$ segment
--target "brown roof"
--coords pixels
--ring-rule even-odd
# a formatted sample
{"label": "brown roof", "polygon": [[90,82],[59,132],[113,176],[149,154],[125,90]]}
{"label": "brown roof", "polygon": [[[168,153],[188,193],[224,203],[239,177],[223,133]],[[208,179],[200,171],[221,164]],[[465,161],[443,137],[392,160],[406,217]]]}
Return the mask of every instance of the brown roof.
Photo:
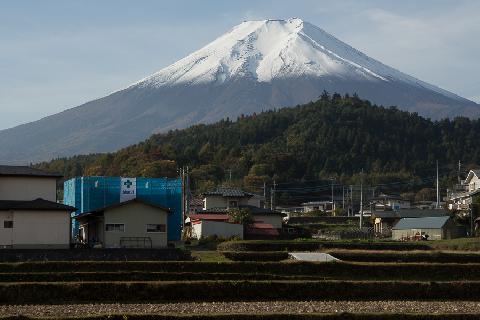
{"label": "brown roof", "polygon": [[0,165],[0,176],[24,176],[41,177],[45,177],[60,178],[64,176],[62,174],[49,172],[27,166],[14,166]]}
{"label": "brown roof", "polygon": [[157,204],[146,201],[142,199],[135,198],[135,199],[130,200],[118,203],[108,206],[80,214],[74,217],[75,218],[80,218],[86,216],[97,214],[100,214],[107,210],[123,206],[128,205],[132,203],[139,203],[154,207],[165,211],[168,213],[172,213],[171,209]]}
{"label": "brown roof", "polygon": [[0,200],[0,211],[13,210],[31,210],[40,211],[45,210],[52,211],[50,210],[57,211],[68,211],[72,212],[76,210],[76,208],[62,204],[46,200],[40,198],[32,201],[24,201],[4,200]]}

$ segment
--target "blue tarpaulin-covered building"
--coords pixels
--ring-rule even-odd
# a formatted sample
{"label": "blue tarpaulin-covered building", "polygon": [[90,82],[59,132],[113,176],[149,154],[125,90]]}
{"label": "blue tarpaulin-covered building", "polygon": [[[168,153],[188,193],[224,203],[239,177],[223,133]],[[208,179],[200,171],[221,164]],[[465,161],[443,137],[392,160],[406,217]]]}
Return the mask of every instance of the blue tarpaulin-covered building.
{"label": "blue tarpaulin-covered building", "polygon": [[[140,199],[169,208],[173,211],[168,218],[168,241],[176,241],[181,239],[182,219],[182,188],[181,179],[157,178],[133,178],[111,177],[93,177],[79,177],[73,178],[64,182],[64,203],[72,206],[78,209],[73,215],[89,212],[135,198]],[[74,219],[72,234],[76,236],[78,228]]]}

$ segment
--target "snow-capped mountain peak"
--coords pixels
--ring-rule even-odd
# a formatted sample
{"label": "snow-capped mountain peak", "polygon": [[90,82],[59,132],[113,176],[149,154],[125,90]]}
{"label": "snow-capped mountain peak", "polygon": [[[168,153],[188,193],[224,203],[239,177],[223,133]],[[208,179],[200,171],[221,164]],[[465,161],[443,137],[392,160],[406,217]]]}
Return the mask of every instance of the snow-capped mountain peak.
{"label": "snow-capped mountain peak", "polygon": [[192,84],[224,82],[237,77],[248,77],[253,78],[260,82],[268,82],[277,78],[333,75],[350,75],[381,80],[388,80],[369,68],[362,66],[369,58],[320,29],[298,18],[285,20],[246,21],[235,27],[230,31],[199,50],[137,83],[138,85],[157,86],[183,84],[187,83]]}
{"label": "snow-capped mountain peak", "polygon": [[378,61],[369,57],[314,25],[296,17],[286,20],[274,20],[246,21],[234,27],[228,32],[204,47],[171,65],[133,84],[132,86],[153,87],[215,83],[220,84],[233,79],[244,78],[254,79],[259,82],[270,82],[275,79],[318,77],[324,77],[329,76],[356,81],[399,81],[432,90],[455,99],[464,99],[452,93],[409,76]]}

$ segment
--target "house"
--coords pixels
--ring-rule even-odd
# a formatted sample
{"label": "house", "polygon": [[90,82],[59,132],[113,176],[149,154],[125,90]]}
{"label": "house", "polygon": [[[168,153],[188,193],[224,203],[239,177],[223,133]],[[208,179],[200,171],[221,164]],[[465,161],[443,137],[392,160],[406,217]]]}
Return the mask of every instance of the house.
{"label": "house", "polygon": [[316,211],[322,211],[329,212],[331,213],[333,209],[334,211],[335,206],[333,202],[331,201],[312,201],[310,202],[302,203],[303,211],[305,213]]}
{"label": "house", "polygon": [[71,236],[70,231],[70,214],[77,209],[73,207],[57,203],[57,182],[61,175],[47,172],[26,166],[1,166],[0,167],[0,248],[26,248],[30,249],[45,248],[69,248]]}
{"label": "house", "polygon": [[168,236],[167,220],[171,210],[165,207],[139,199],[133,199],[95,210],[77,215],[75,218],[79,223],[79,237],[81,241],[91,247],[118,248],[156,248],[167,247]]}
{"label": "house", "polygon": [[406,209],[410,209],[410,201],[406,200],[399,196],[383,194],[382,194],[370,199],[370,202],[374,211],[398,210]]}
{"label": "house", "polygon": [[[220,187],[213,191],[203,193],[203,210],[190,214],[186,221],[189,225],[191,229],[191,236],[195,238],[207,237],[214,235],[226,238],[234,236],[244,238],[266,238],[279,237],[282,231],[283,219],[286,215],[283,213],[265,208],[265,199],[263,196],[252,194],[236,188]],[[228,212],[233,209],[244,209],[249,211],[252,217],[253,221],[245,226],[231,223],[229,220]]]}
{"label": "house", "polygon": [[235,208],[241,206],[252,206],[260,208],[265,208],[265,197],[260,195],[255,194],[246,192],[236,188],[220,187],[212,191],[203,193],[203,210],[210,210],[216,208]]}
{"label": "house", "polygon": [[186,223],[191,225],[191,232],[190,237],[198,239],[205,238],[211,236],[215,236],[226,239],[235,238],[243,239],[244,231],[244,226],[241,224],[229,222],[229,216],[226,214],[219,214],[199,213],[197,214],[192,214],[187,218]]}
{"label": "house", "polygon": [[462,211],[466,214],[468,214],[469,207],[473,200],[473,196],[480,194],[480,172],[479,168],[474,170],[470,170],[468,174],[466,179],[462,181],[458,184],[450,191],[448,196],[449,200],[449,210],[455,210]]}
{"label": "house", "polygon": [[189,213],[191,213],[191,214],[199,212],[203,210],[203,198],[197,197],[190,199],[189,206]]}
{"label": "house", "polygon": [[190,223],[192,228],[192,237],[197,238],[206,237],[215,235],[222,238],[236,237],[248,239],[271,239],[281,237],[282,229],[284,223],[283,219],[286,215],[280,212],[264,208],[260,208],[248,205],[243,205],[236,208],[245,209],[250,212],[253,221],[245,226],[238,224],[231,223],[228,213],[231,208],[213,208],[209,210],[205,210],[197,214],[192,214],[187,218],[186,223]]}
{"label": "house", "polygon": [[443,216],[439,217],[408,218],[402,218],[392,229],[392,239],[405,241],[412,240],[420,240],[424,239],[429,240],[435,240],[450,239],[459,237],[462,235],[460,230],[449,216]]}
{"label": "house", "polygon": [[377,211],[373,212],[371,217],[372,223],[374,227],[374,231],[377,236],[390,236],[392,228],[403,218],[413,218],[432,217],[436,217],[449,216],[449,211],[441,209],[403,209],[405,210],[391,211]]}

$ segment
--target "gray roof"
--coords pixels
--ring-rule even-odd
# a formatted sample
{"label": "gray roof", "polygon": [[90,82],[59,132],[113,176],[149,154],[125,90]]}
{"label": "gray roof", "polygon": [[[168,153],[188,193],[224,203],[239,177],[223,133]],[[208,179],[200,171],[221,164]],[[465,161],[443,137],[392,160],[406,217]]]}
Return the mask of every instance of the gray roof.
{"label": "gray roof", "polygon": [[[284,217],[287,215],[278,211],[272,210],[268,208],[261,208],[250,205],[241,205],[237,208],[240,209],[246,209],[250,210],[251,214],[254,215],[263,215],[280,216]],[[197,213],[211,213],[216,214],[221,213],[223,214],[228,212],[228,208],[222,207],[214,207],[216,208],[212,208],[205,210],[200,211]]]}
{"label": "gray roof", "polygon": [[3,200],[0,200],[0,211],[11,210],[17,210],[38,211],[68,211],[72,212],[76,210],[76,208],[66,205],[38,198],[38,199],[30,201]]}
{"label": "gray roof", "polygon": [[136,198],[130,200],[109,205],[102,208],[96,209],[89,212],[85,212],[78,215],[74,217],[75,219],[87,216],[98,215],[102,214],[106,211],[115,208],[123,206],[126,206],[133,203],[139,203],[159,209],[160,209],[167,212],[168,214],[173,213],[171,209],[142,199]]}
{"label": "gray roof", "polygon": [[61,178],[62,174],[49,172],[34,168],[26,166],[14,166],[0,165],[0,176],[29,176],[44,177]]}
{"label": "gray roof", "polygon": [[372,213],[372,216],[384,219],[389,219],[412,218],[433,217],[448,216],[450,215],[449,211],[442,209],[405,209],[397,211],[377,211]]}
{"label": "gray roof", "polygon": [[208,192],[203,193],[204,196],[212,196],[233,197],[251,197],[254,195],[253,194],[246,192],[242,191],[241,189],[235,188],[224,187],[220,187],[215,190]]}
{"label": "gray roof", "polygon": [[403,218],[391,229],[394,230],[421,229],[441,229],[450,218],[448,215],[443,217],[435,217],[413,218]]}

